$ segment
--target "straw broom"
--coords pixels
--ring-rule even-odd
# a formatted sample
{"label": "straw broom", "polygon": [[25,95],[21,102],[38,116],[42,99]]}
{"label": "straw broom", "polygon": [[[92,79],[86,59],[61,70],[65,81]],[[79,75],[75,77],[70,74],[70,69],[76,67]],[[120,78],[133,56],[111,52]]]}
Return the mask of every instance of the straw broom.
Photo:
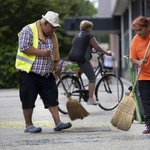
{"label": "straw broom", "polygon": [[[87,116],[89,115],[89,111],[88,113],[84,107],[83,107],[79,101],[73,98],[72,99],[68,92],[60,76],[57,77],[60,79],[60,80],[67,95],[69,99],[67,101],[66,105],[68,112],[69,117],[71,120],[82,119]],[[54,66],[54,62],[52,60],[50,56],[50,59],[52,63],[53,67]]]}
{"label": "straw broom", "polygon": [[[132,90],[129,96],[126,97],[122,99],[114,113],[111,119],[111,124],[121,130],[128,131],[130,128],[133,121],[135,107],[136,105],[135,101],[133,97],[134,97],[134,92],[138,78],[140,74],[142,67],[143,66],[141,66],[137,76]],[[147,54],[149,49],[150,43],[150,41],[147,47],[147,49],[144,56],[143,60],[145,60]]]}

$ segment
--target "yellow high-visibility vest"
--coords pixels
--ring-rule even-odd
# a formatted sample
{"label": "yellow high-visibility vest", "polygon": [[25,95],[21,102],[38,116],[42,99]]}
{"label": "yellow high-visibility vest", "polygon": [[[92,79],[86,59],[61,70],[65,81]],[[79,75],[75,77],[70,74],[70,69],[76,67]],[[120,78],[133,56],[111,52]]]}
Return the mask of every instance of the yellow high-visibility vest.
{"label": "yellow high-visibility vest", "polygon": [[[15,66],[18,70],[19,69],[26,71],[28,73],[30,72],[32,65],[35,60],[36,56],[32,55],[27,55],[22,52],[21,53],[18,47],[18,50],[16,60]],[[28,25],[31,29],[33,33],[33,45],[31,45],[35,48],[38,48],[38,33],[36,23],[33,23]]]}

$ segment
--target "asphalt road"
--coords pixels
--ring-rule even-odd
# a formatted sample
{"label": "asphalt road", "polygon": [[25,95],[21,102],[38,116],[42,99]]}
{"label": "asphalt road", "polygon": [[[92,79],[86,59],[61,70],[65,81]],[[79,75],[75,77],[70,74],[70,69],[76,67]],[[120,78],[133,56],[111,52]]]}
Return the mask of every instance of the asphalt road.
{"label": "asphalt road", "polygon": [[[69,129],[57,132],[53,131],[54,125],[53,120],[51,115],[48,110],[44,109],[41,99],[38,98],[36,102],[36,107],[34,111],[33,117],[33,121],[36,126],[40,126],[43,129],[41,133],[33,134],[23,132],[25,125],[18,93],[18,89],[1,89],[0,92],[0,150],[62,150],[106,150],[104,149],[111,150],[150,150],[150,135],[143,135],[142,132],[145,128],[145,124],[141,124],[137,121],[134,121],[129,131],[122,131],[117,129],[111,125],[110,120],[112,116],[114,111],[106,111],[102,110],[99,106],[90,106],[85,104],[84,102],[82,103],[85,108],[91,114],[82,120],[71,121],[68,116],[60,113],[60,117],[63,122],[71,122],[73,126]],[[130,85],[130,82],[123,80],[125,92]]]}

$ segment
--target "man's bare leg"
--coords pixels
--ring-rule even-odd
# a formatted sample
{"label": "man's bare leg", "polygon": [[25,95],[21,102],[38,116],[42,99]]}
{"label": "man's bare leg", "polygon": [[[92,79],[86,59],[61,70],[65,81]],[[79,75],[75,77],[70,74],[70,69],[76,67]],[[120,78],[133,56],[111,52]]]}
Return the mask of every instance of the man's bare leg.
{"label": "man's bare leg", "polygon": [[32,125],[33,125],[32,120],[33,109],[23,109],[23,114],[25,119],[26,127],[27,128]]}
{"label": "man's bare leg", "polygon": [[50,106],[52,107],[48,107],[48,108],[51,113],[54,120],[55,125],[57,126],[61,121],[59,117],[58,106]]}

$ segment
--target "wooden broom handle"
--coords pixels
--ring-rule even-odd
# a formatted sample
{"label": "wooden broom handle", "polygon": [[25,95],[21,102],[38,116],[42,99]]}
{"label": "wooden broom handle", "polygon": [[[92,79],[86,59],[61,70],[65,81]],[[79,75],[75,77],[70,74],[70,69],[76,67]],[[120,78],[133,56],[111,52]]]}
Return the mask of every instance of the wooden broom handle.
{"label": "wooden broom handle", "polygon": [[66,92],[69,99],[71,100],[71,98],[63,82],[60,76],[58,76],[62,84],[64,89]]}
{"label": "wooden broom handle", "polygon": [[[136,84],[138,80],[139,76],[143,66],[141,66],[138,72],[138,74],[135,81],[131,94],[133,94],[134,90],[136,86]],[[145,60],[146,57],[150,46],[150,40],[149,43],[147,47],[147,49],[144,56],[143,60]]]}
{"label": "wooden broom handle", "polygon": [[[63,82],[60,76],[58,76],[62,84],[64,89],[66,92],[69,99],[71,100],[71,98]],[[53,67],[54,65],[54,63],[51,57],[49,57],[52,64]]]}

